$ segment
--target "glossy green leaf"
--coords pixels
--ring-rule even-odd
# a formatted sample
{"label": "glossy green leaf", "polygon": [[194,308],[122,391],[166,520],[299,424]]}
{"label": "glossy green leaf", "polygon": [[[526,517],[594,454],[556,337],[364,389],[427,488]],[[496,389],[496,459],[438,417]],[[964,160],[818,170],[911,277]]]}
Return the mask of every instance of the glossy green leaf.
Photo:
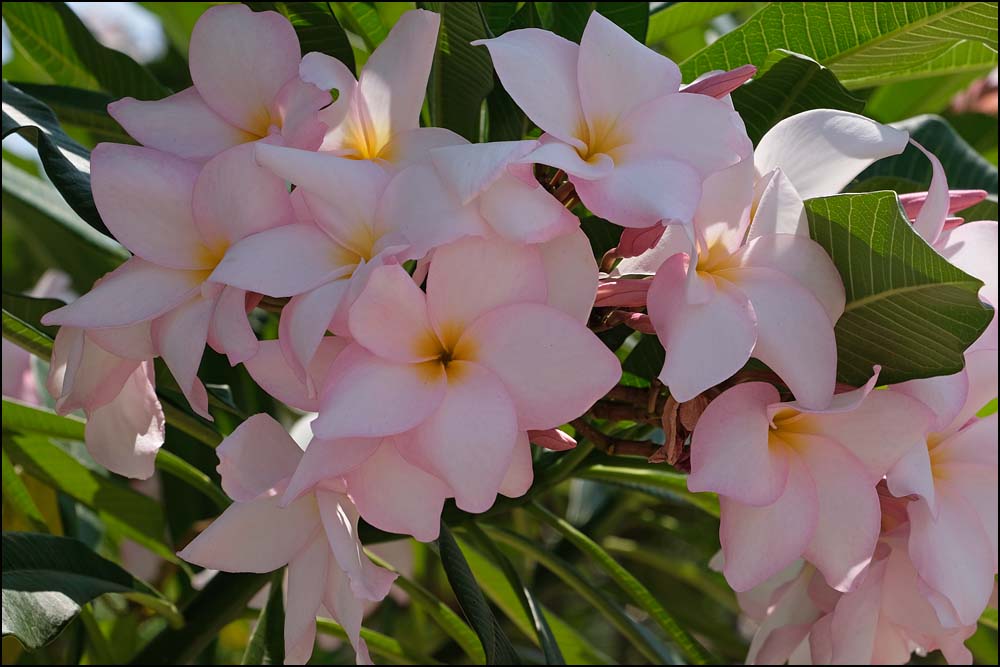
{"label": "glossy green leaf", "polygon": [[747,3],[739,2],[673,2],[663,9],[656,11],[650,15],[646,44],[657,44],[664,41],[671,36],[702,25],[717,16],[731,12],[743,7]]}
{"label": "glossy green leaf", "polygon": [[[362,626],[360,634],[362,638],[366,643],[371,654],[386,660],[387,664],[400,665],[436,665],[445,664],[426,656],[417,654],[393,638]],[[349,640],[348,633],[341,625],[330,619],[317,618],[317,632],[334,636],[344,640]]]}
{"label": "glossy green leaf", "polygon": [[672,500],[679,500],[697,507],[712,516],[718,518],[720,513],[718,499],[714,494],[704,493],[693,493],[687,490],[687,475],[668,470],[661,466],[652,466],[646,463],[640,463],[619,459],[613,459],[604,464],[594,465],[581,469],[575,476],[581,478],[615,484],[629,489]]}
{"label": "glossy green leaf", "polygon": [[[475,573],[482,589],[497,608],[501,610],[522,633],[529,638],[537,636],[536,622],[525,610],[521,596],[511,583],[511,578],[503,573],[495,558],[486,556],[475,545],[459,540],[470,566]],[[587,637],[575,627],[555,614],[551,609],[541,604],[539,610],[545,617],[550,625],[553,639],[558,645],[568,664],[613,664],[613,660],[593,645],[591,637]],[[462,526],[463,533],[467,533],[475,524],[471,522]]]}
{"label": "glossy green leaf", "polygon": [[865,108],[865,115],[884,123],[894,122],[922,114],[939,113],[948,108],[955,95],[966,88],[976,79],[989,72],[988,70],[944,75],[880,86],[872,91]]}
{"label": "glossy green leaf", "polygon": [[550,571],[584,600],[594,607],[602,616],[626,638],[634,648],[653,664],[669,664],[675,658],[656,636],[650,633],[627,614],[624,609],[580,573],[579,569],[554,553],[543,544],[538,543],[508,530],[487,525],[483,527],[490,536],[533,559]]}
{"label": "glossy green leaf", "polygon": [[503,665],[522,664],[521,660],[495,617],[472,572],[461,550],[447,526],[442,522],[440,535],[437,541],[442,565],[452,589],[466,617],[479,638],[489,665]]}
{"label": "glossy green leaf", "polygon": [[103,91],[119,97],[130,96],[147,100],[165,97],[171,92],[163,86],[143,67],[122,52],[103,46],[95,39],[76,15],[63,2],[25,3],[8,3],[3,4],[3,15],[12,36],[19,55],[23,55],[44,70],[56,84]]}
{"label": "glossy green leaf", "polygon": [[530,589],[525,586],[513,564],[492,541],[473,521],[467,524],[467,531],[474,541],[500,569],[518,600],[522,610],[530,619],[533,630],[545,657],[546,664],[567,664],[540,604]]}
{"label": "glossy green leaf", "polygon": [[561,36],[579,43],[591,13],[596,11],[616,24],[641,43],[645,43],[649,20],[649,4],[644,2],[553,2],[552,7],[551,30]]}
{"label": "glossy green leaf", "polygon": [[330,4],[341,10],[341,21],[346,28],[360,37],[370,53],[384,40],[388,33],[387,29],[373,4],[369,2],[334,2]]}
{"label": "glossy green leaf", "polygon": [[782,50],[776,50],[770,54],[760,67],[753,80],[732,92],[733,104],[745,122],[750,139],[756,144],[769,129],[785,118],[808,110],[821,108],[838,109],[859,113],[865,107],[865,100],[852,94],[843,87],[831,71],[810,58]]}
{"label": "glossy green leaf", "polygon": [[142,2],[138,3],[159,18],[165,33],[179,53],[186,58],[192,29],[205,10],[217,4],[212,2]]}
{"label": "glossy green leaf", "polygon": [[964,367],[963,351],[978,337],[992,319],[992,310],[979,301],[978,292],[983,283],[948,263],[915,232],[905,216],[894,192],[878,192],[863,194],[849,194],[807,200],[806,207],[811,237],[828,251],[845,284],[847,306],[835,329],[838,349],[838,380],[859,387],[871,377],[873,365],[881,365],[880,382],[891,384],[917,378],[956,373]]}
{"label": "glossy green leaf", "polygon": [[725,35],[683,63],[682,70],[688,80],[709,70],[734,68],[749,63],[762,66],[771,50],[784,49],[808,56],[830,69],[849,90],[920,78],[971,71],[981,71],[997,63],[997,4],[988,2],[889,3],[831,2],[773,2],[766,5],[738,28]]}
{"label": "glossy green leaf", "polygon": [[566,539],[594,560],[631,599],[638,606],[645,611],[678,647],[690,664],[713,664],[717,663],[697,641],[683,628],[675,620],[650,591],[598,544],[567,521],[555,515],[537,503],[529,505],[529,512],[557,531]]}
{"label": "glossy green leaf", "polygon": [[84,437],[85,422],[75,417],[58,415],[52,411],[11,399],[3,398],[2,425],[4,430],[20,432],[21,433],[42,435],[61,439],[82,441]]}
{"label": "glossy green leaf", "polygon": [[54,113],[61,124],[82,130],[88,133],[95,143],[105,141],[130,144],[135,142],[117,122],[107,112],[107,106],[114,99],[103,92],[65,86],[14,82],[14,86],[48,106]]}
{"label": "glossy green leaf", "polygon": [[47,531],[46,522],[23,480],[5,451],[0,451],[0,458],[2,458],[2,495],[6,508],[7,505],[25,518],[31,528],[36,531]]}
{"label": "glossy green leaf", "polygon": [[347,35],[327,2],[247,2],[246,4],[256,11],[276,11],[289,20],[295,29],[303,55],[313,52],[323,53],[342,61],[353,73],[355,69],[354,54]]}
{"label": "glossy green leaf", "polygon": [[266,604],[259,613],[255,626],[242,658],[241,665],[283,664],[285,655],[284,638],[285,616],[283,598],[283,584],[284,568],[272,575]]}
{"label": "glossy green leaf", "polygon": [[173,605],[148,586],[117,565],[99,556],[76,539],[34,533],[4,532],[2,539],[3,636],[14,635],[29,649],[37,649],[54,639],[68,622],[80,612],[83,605],[104,594],[117,593],[165,612],[176,622],[178,615]]}
{"label": "glossy green leaf", "polygon": [[[518,10],[519,2],[481,2],[480,4],[485,20],[488,29],[491,36],[498,36],[502,34],[507,30]],[[526,6],[533,3],[525,3]]]}
{"label": "glossy green leaf", "polygon": [[2,313],[2,326],[3,338],[9,340],[20,347],[39,357],[47,360],[51,356],[52,346],[52,339],[23,320],[15,316],[4,309]]}
{"label": "glossy green leaf", "polygon": [[[37,426],[41,433],[28,430],[34,426],[30,423],[10,423],[5,400],[4,413],[4,447],[13,463],[20,465],[35,478],[93,510],[110,531],[133,540],[156,554],[173,562],[180,562],[173,549],[165,543],[166,526],[163,507],[154,499],[134,491],[129,487],[86,467],[61,448],[49,441],[47,431],[59,430],[76,440],[83,439],[83,423],[51,414],[52,419],[66,420],[58,426],[48,423]],[[17,432],[8,431],[15,428]]]}
{"label": "glossy green leaf", "polygon": [[[955,189],[982,189],[994,195],[998,193],[998,168],[989,163],[954,130],[945,119],[938,116],[925,115],[892,124],[910,133],[911,138],[936,155],[941,162],[948,180],[949,187]],[[915,147],[909,146],[899,155],[883,159],[872,165],[858,176],[858,181],[876,177],[894,177],[906,179],[926,186],[930,183],[932,168],[928,159]]]}
{"label": "glossy green leaf", "polygon": [[4,81],[3,90],[2,137],[16,132],[36,146],[44,169],[52,182],[66,201],[83,220],[103,234],[110,236],[97,211],[90,189],[89,151],[65,134],[52,111],[45,105]]}
{"label": "glossy green leaf", "polygon": [[483,101],[493,88],[494,80],[492,64],[487,49],[470,45],[473,40],[486,38],[488,34],[478,3],[442,2],[421,2],[421,7],[441,14],[441,24],[428,89],[428,102],[433,125],[453,130],[470,141],[479,141]]}

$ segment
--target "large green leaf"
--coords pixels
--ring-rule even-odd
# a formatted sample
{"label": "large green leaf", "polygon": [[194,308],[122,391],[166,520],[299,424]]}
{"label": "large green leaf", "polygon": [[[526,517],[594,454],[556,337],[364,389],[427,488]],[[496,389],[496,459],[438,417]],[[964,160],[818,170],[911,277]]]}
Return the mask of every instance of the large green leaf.
{"label": "large green leaf", "polygon": [[440,535],[437,542],[443,568],[450,584],[463,611],[480,640],[486,656],[486,663],[490,665],[504,665],[523,664],[495,617],[478,584],[461,550],[447,526],[442,521]]}
{"label": "large green leaf", "polygon": [[138,3],[159,18],[164,31],[181,56],[186,58],[191,34],[194,26],[204,11],[216,4],[212,2],[143,2]]}
{"label": "large green leaf", "polygon": [[441,14],[441,25],[428,88],[430,113],[434,125],[452,130],[471,141],[479,141],[483,99],[492,91],[494,83],[493,70],[488,52],[485,48],[472,46],[469,42],[488,37],[483,15],[477,3],[443,2],[423,2],[419,6]]}
{"label": "large green leaf", "polygon": [[355,68],[354,54],[347,35],[327,2],[246,2],[255,11],[275,11],[286,17],[294,27],[300,43],[302,53],[319,52],[329,55],[341,61],[353,72]]}
{"label": "large green leaf", "polygon": [[643,2],[554,2],[552,6],[551,30],[557,34],[573,41],[579,42],[592,12],[596,11],[610,20],[630,34],[641,43],[645,43],[649,19],[649,3]]}
{"label": "large green leaf", "polygon": [[[880,86],[871,93],[865,108],[865,115],[884,123],[894,122],[922,114],[939,113],[948,107],[956,94],[965,89],[975,80],[988,72],[988,68],[984,71],[975,71],[967,73],[950,74]],[[993,124],[996,125],[996,119],[992,118]]]}
{"label": "large green leaf", "polygon": [[[948,180],[949,187],[963,189],[982,189],[994,195],[998,192],[998,169],[980,155],[941,116],[925,115],[892,124],[910,133],[911,138],[936,155],[941,162]],[[915,147],[909,146],[899,155],[881,160],[872,165],[858,176],[859,181],[875,177],[892,177],[901,178],[918,183],[926,187],[930,182],[932,171],[930,161]]]}
{"label": "large green leaf", "polygon": [[644,462],[629,461],[625,459],[610,457],[606,463],[589,466],[580,470],[575,476],[580,478],[609,483],[658,497],[683,501],[701,509],[711,516],[718,518],[720,514],[718,498],[712,494],[704,493],[693,493],[687,490],[687,476],[680,473],[668,470],[661,466],[652,466]]}
{"label": "large green leaf", "polygon": [[387,29],[373,4],[369,2],[334,2],[330,4],[340,10],[340,15],[343,25],[361,38],[370,54],[384,40],[388,33]]}
{"label": "large green leaf", "polygon": [[[91,34],[76,15],[63,2],[14,3],[3,3],[3,14],[19,54],[24,56],[45,71],[56,84],[105,91],[118,97],[131,96],[141,99],[157,99],[170,94],[148,71],[125,54],[101,45]],[[4,101],[8,96],[4,90]]]}
{"label": "large green leaf", "polygon": [[60,123],[86,131],[95,142],[107,141],[121,143],[136,143],[125,131],[107,112],[107,106],[114,99],[102,92],[66,86],[16,82],[12,84],[24,93],[31,96],[45,104],[53,111]]}
{"label": "large green leaf", "polygon": [[283,586],[284,568],[272,575],[267,601],[257,618],[256,625],[244,652],[241,665],[283,664],[285,655],[284,634],[285,615],[283,600]]}
{"label": "large green leaf", "polygon": [[702,25],[719,15],[734,11],[743,7],[747,3],[739,2],[674,2],[665,8],[650,14],[646,44],[657,44],[664,41],[671,36]]}
{"label": "large green leaf", "polygon": [[20,411],[11,410],[8,417],[8,401],[4,400],[4,447],[13,463],[20,465],[34,477],[94,511],[109,530],[133,540],[160,556],[174,562],[180,562],[172,549],[165,542],[166,526],[163,507],[154,499],[139,493],[120,483],[86,467],[61,448],[50,442],[48,435],[55,431],[65,432],[57,437],[82,441],[84,423],[37,409],[50,416],[42,423],[41,419],[35,421],[21,420]]}
{"label": "large green leaf", "polygon": [[766,5],[743,24],[684,62],[681,68],[687,80],[713,69],[730,69],[749,63],[762,66],[771,50],[784,49],[806,55],[832,70],[847,88],[854,89],[939,75],[982,70],[997,63],[997,2],[945,2],[931,3],[905,2],[774,2]]}
{"label": "large green leaf", "polygon": [[82,606],[104,594],[117,593],[165,613],[175,623],[180,619],[173,605],[148,586],[117,565],[99,556],[76,539],[34,533],[4,532],[2,538],[3,636],[14,635],[29,649],[39,648],[55,638],[66,624],[80,612]]}
{"label": "large green leaf", "polygon": [[717,664],[705,650],[685,629],[681,627],[649,590],[599,545],[581,531],[565,520],[557,516],[537,503],[532,503],[529,507],[530,512],[545,523],[556,530],[571,543],[592,558],[631,599],[639,607],[645,611],[678,647],[690,664]]}
{"label": "large green leaf", "polygon": [[765,133],[778,122],[785,118],[808,110],[821,108],[840,109],[858,113],[865,107],[865,100],[852,94],[843,87],[832,72],[808,57],[777,49],[769,54],[752,81],[733,91],[732,98],[735,107],[745,122],[750,139],[756,144]]}
{"label": "large green leaf", "polygon": [[864,194],[847,194],[808,200],[805,206],[812,238],[827,250],[843,279],[848,304],[836,327],[839,381],[859,387],[871,377],[873,365],[882,366],[880,381],[892,384],[912,379],[956,373],[964,367],[963,352],[989,324],[993,312],[979,300],[978,291],[983,284],[946,261],[915,232],[905,216],[894,192],[876,192]]}
{"label": "large green leaf", "polygon": [[110,235],[100,218],[93,200],[90,187],[89,151],[65,134],[52,111],[45,105],[4,81],[3,88],[2,137],[16,132],[36,146],[45,171],[65,200],[81,218],[103,234]]}
{"label": "large green leaf", "polygon": [[[500,569],[518,600],[522,611],[531,621],[532,628],[545,657],[546,664],[567,664],[541,606],[530,589],[525,586],[517,570],[508,558],[474,522],[468,522],[466,529],[476,545],[485,552]],[[482,573],[476,570],[482,577]]]}

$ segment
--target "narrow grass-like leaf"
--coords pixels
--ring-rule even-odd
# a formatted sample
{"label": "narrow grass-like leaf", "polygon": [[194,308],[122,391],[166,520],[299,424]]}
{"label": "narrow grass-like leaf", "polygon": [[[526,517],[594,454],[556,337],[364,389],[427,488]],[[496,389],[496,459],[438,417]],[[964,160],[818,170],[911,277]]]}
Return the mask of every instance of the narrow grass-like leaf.
{"label": "narrow grass-like leaf", "polygon": [[697,507],[713,517],[719,518],[719,505],[716,495],[705,493],[693,493],[687,490],[687,476],[647,464],[615,459],[605,464],[589,466],[578,471],[575,477],[614,484],[659,497],[682,501]]}
{"label": "narrow grass-like leaf", "polygon": [[283,598],[283,582],[284,568],[272,574],[267,602],[258,616],[255,627],[242,657],[241,665],[283,664],[285,653],[283,630],[284,631],[285,616]]}

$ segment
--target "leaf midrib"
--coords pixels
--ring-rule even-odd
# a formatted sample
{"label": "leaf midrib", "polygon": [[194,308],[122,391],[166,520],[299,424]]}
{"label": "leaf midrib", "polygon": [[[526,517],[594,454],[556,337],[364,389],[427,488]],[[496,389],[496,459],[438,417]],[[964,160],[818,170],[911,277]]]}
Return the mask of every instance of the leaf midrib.
{"label": "leaf midrib", "polygon": [[[4,12],[4,19],[9,23],[19,24],[21,30],[28,34],[37,45],[75,72],[75,76],[80,76],[92,85],[100,88],[100,83],[88,70],[73,59],[69,58],[43,38],[41,34],[31,29],[29,24],[24,21],[15,13]],[[28,59],[47,72],[47,68],[29,53],[27,48],[22,47],[21,50]],[[61,32],[69,42],[68,28],[62,23]],[[17,38],[12,31],[16,43]]]}

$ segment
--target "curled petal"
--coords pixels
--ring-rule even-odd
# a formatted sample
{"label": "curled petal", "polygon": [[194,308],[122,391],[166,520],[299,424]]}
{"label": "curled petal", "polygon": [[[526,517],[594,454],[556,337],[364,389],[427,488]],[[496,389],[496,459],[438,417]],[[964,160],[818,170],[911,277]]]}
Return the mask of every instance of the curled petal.
{"label": "curled petal", "polygon": [[162,357],[194,411],[209,420],[207,392],[197,374],[207,340],[210,321],[215,305],[215,300],[198,297],[180,306],[153,322],[152,329],[153,342],[158,355]]}
{"label": "curled petal", "polygon": [[752,78],[757,73],[757,67],[748,64],[731,70],[714,73],[700,78],[696,81],[682,88],[679,92],[701,94],[720,99],[731,93]]}
{"label": "curled petal", "polygon": [[544,430],[532,430],[528,431],[528,437],[531,443],[552,451],[564,451],[575,448],[577,444],[576,440],[564,432],[558,429],[548,429]]}

